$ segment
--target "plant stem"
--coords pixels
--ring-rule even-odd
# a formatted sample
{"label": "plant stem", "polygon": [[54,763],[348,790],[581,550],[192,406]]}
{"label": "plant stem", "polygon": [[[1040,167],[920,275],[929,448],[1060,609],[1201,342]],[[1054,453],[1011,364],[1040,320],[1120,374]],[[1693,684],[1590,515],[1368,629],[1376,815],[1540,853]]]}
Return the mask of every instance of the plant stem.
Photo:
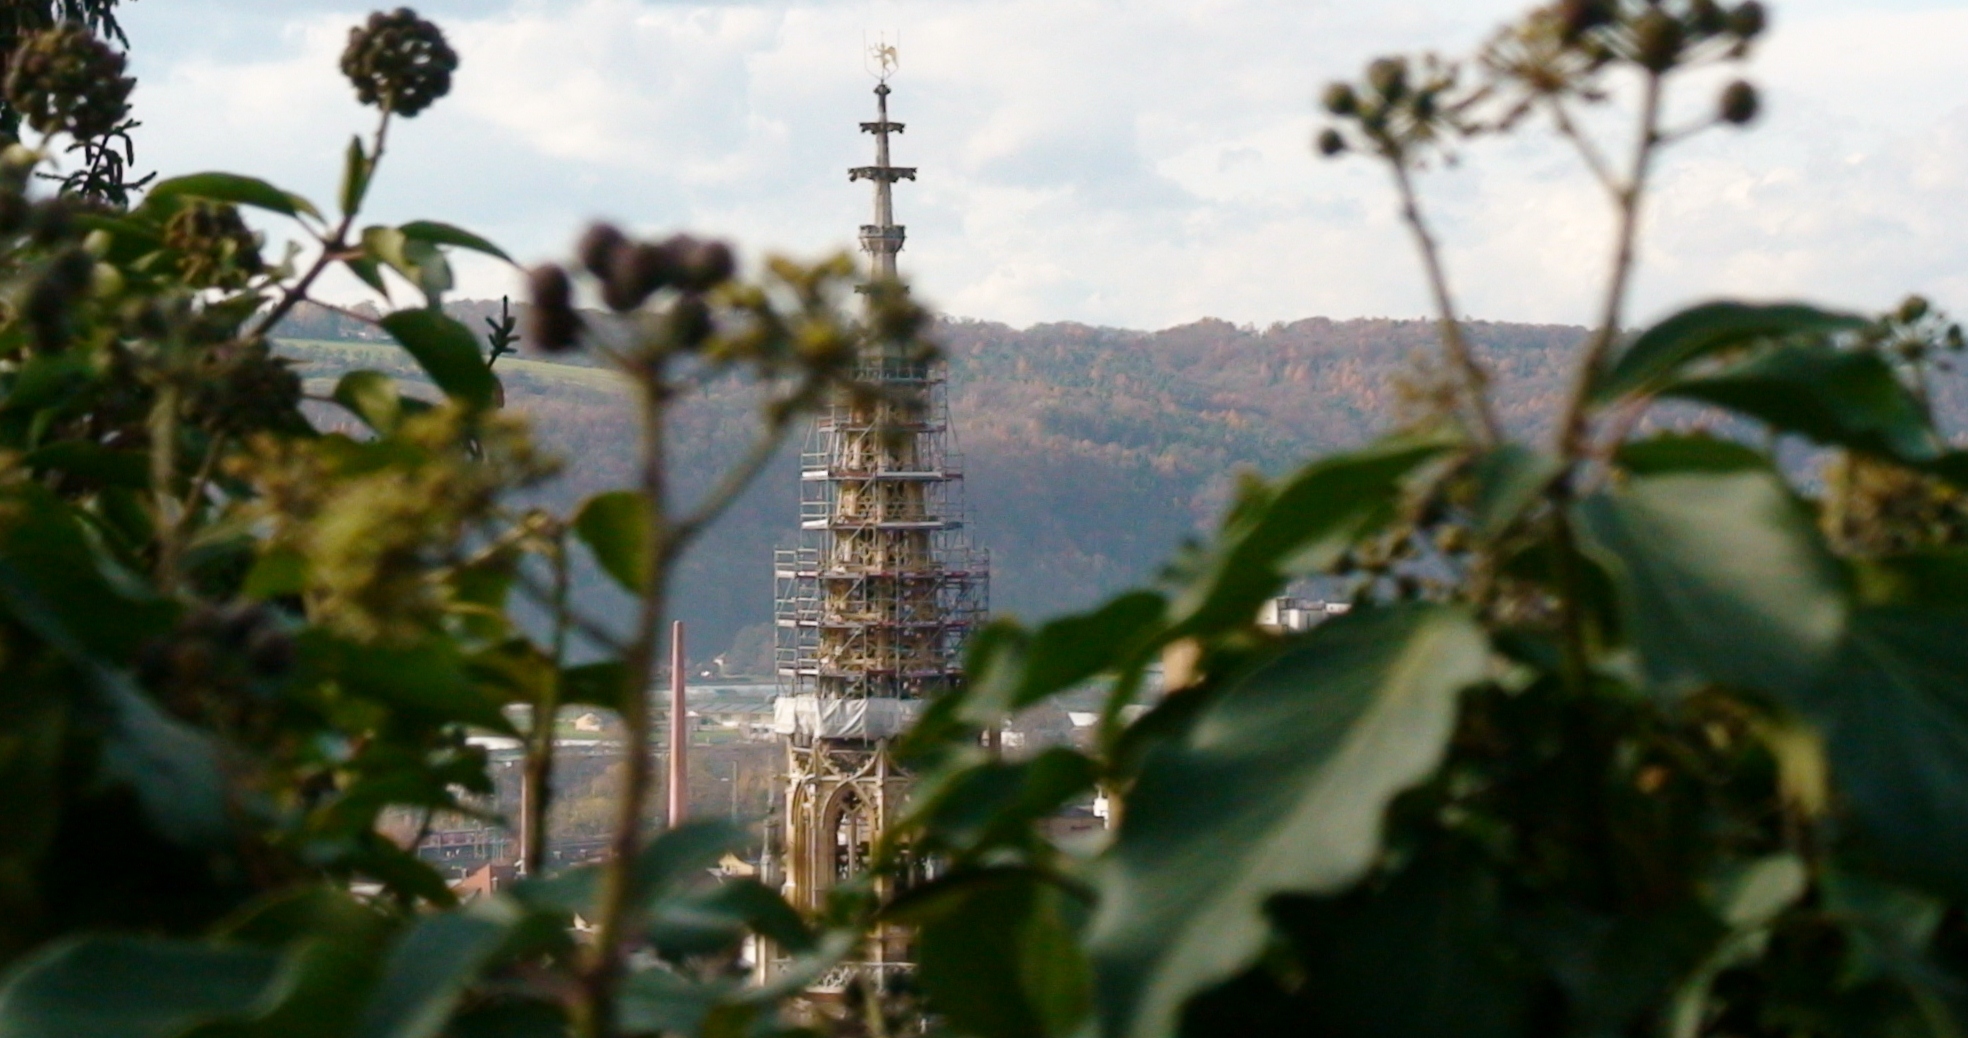
{"label": "plant stem", "polygon": [[1421,212],[1417,193],[1404,160],[1397,155],[1388,158],[1401,201],[1403,219],[1408,224],[1422,258],[1436,309],[1444,347],[1450,366],[1455,372],[1467,415],[1472,418],[1471,429],[1480,446],[1489,447],[1500,441],[1501,431],[1487,393],[1488,377],[1473,355],[1457,319],[1447,279],[1440,257],[1440,249]]}
{"label": "plant stem", "polygon": [[1568,506],[1575,493],[1578,464],[1588,447],[1586,413],[1595,381],[1617,337],[1635,258],[1635,243],[1648,170],[1661,139],[1658,126],[1663,80],[1657,73],[1646,77],[1639,127],[1628,177],[1615,193],[1618,215],[1616,249],[1597,329],[1584,354],[1557,431],[1559,455],[1573,471],[1553,482],[1551,490],[1555,530],[1556,571],[1560,586],[1559,614],[1565,683],[1573,694],[1582,695],[1589,691],[1590,663],[1583,614],[1584,572]]}
{"label": "plant stem", "polygon": [[148,423],[150,441],[150,476],[158,544],[155,575],[159,590],[168,596],[175,594],[179,578],[180,502],[173,491],[178,461],[177,449],[180,391],[175,382],[168,381],[158,389]]}
{"label": "plant stem", "polygon": [[674,556],[667,502],[666,415],[671,392],[660,360],[642,377],[643,455],[639,486],[647,508],[646,544],[650,545],[635,632],[624,661],[626,673],[620,708],[625,740],[624,785],[611,838],[610,855],[602,871],[598,897],[595,941],[583,979],[583,996],[576,1013],[576,1034],[583,1038],[610,1038],[614,1033],[614,1003],[624,964],[623,940],[636,898],[634,869],[641,842],[643,816],[653,777],[650,744],[654,717],[649,690],[653,686],[665,611],[668,570]]}
{"label": "plant stem", "polygon": [[525,765],[522,828],[525,834],[522,861],[527,877],[544,876],[547,858],[548,836],[547,832],[555,749],[555,732],[570,623],[567,601],[571,584],[565,537],[563,530],[555,542],[551,557],[554,572],[553,603],[554,626],[551,649],[553,673],[533,707],[531,744]]}
{"label": "plant stem", "polygon": [[[347,239],[360,208],[345,213],[331,234],[321,239],[322,249],[309,269],[293,286],[285,290],[280,301],[255,326],[251,338],[266,336],[300,301],[305,300],[312,285],[331,263],[342,256],[348,248]],[[372,177],[384,153],[390,121],[390,113],[386,107],[381,116],[367,163],[365,178]]]}
{"label": "plant stem", "polygon": [[1615,254],[1597,327],[1581,361],[1558,431],[1558,448],[1561,458],[1576,459],[1581,452],[1587,424],[1585,418],[1594,382],[1616,340],[1636,257],[1635,245],[1648,172],[1661,139],[1658,125],[1663,83],[1661,76],[1650,73],[1645,82],[1640,127],[1627,180],[1616,192],[1618,219]]}

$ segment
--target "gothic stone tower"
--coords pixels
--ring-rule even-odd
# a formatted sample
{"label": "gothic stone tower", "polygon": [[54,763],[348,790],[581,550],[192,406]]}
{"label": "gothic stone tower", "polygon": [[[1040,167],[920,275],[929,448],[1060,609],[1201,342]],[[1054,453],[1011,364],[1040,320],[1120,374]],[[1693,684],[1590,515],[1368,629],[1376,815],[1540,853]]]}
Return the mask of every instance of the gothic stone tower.
{"label": "gothic stone tower", "polygon": [[[787,741],[783,876],[789,898],[802,907],[819,907],[828,888],[858,871],[906,792],[909,778],[891,762],[888,743],[915,719],[924,701],[959,681],[962,645],[987,608],[988,558],[970,547],[963,532],[960,459],[952,447],[942,366],[869,345],[857,362],[860,379],[882,389],[869,400],[838,399],[813,422],[801,461],[801,547],[776,554],[778,698],[775,725]],[[888,117],[886,76],[876,89],[878,120],[860,125],[876,139],[876,164],[850,169],[850,181],[869,180],[874,186],[874,222],[861,227],[859,242],[870,258],[870,282],[893,281],[905,232],[893,219],[892,186],[917,170],[890,164],[890,137],[905,128]],[[899,939],[875,940],[859,969],[876,975],[907,955]]]}

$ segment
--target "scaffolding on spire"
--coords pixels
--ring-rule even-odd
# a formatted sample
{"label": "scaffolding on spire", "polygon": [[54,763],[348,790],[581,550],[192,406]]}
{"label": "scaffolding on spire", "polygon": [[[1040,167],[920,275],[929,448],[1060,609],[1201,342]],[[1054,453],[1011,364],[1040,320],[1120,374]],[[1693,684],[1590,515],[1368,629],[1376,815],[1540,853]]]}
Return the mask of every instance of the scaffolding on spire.
{"label": "scaffolding on spire", "polygon": [[[817,910],[832,886],[863,870],[868,854],[907,792],[910,777],[891,761],[888,742],[914,722],[924,702],[959,682],[963,647],[988,610],[988,554],[969,545],[964,527],[961,458],[953,446],[942,365],[870,345],[857,360],[858,377],[881,391],[836,399],[813,423],[801,459],[800,547],[777,552],[775,561],[778,697],[774,723],[787,745],[782,887],[796,905]],[[860,126],[876,138],[876,164],[850,169],[850,180],[874,183],[874,222],[861,227],[860,242],[870,258],[869,285],[893,281],[905,230],[893,220],[892,185],[916,177],[916,168],[891,165],[890,136],[904,129],[887,114],[895,50],[882,45],[876,120]],[[867,961],[845,964],[816,987],[842,987],[857,973],[874,981],[907,966],[908,945],[898,931],[870,941]]]}

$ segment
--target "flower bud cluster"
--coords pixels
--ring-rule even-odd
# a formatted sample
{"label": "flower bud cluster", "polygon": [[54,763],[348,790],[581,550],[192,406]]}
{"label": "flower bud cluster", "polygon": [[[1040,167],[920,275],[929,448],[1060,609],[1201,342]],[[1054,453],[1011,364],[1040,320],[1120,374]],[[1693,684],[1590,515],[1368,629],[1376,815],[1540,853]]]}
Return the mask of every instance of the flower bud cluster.
{"label": "flower bud cluster", "polygon": [[5,82],[5,95],[29,127],[45,134],[64,132],[81,141],[108,134],[125,120],[135,79],[124,75],[126,59],[79,24],[70,22],[25,37],[12,55]]}
{"label": "flower bud cluster", "polygon": [[164,230],[164,245],[177,254],[177,270],[184,282],[190,287],[237,289],[264,269],[258,236],[247,227],[236,206],[193,199],[167,221]]}
{"label": "flower bud cluster", "polygon": [[[676,235],[659,242],[635,241],[610,224],[598,223],[590,227],[577,244],[576,253],[581,265],[598,283],[603,304],[616,313],[634,312],[659,291],[674,289],[679,296],[664,318],[665,339],[679,349],[693,350],[710,338],[715,326],[704,294],[732,280],[737,264],[731,248],[723,242]],[[528,280],[531,308],[527,323],[527,340],[537,347],[552,353],[572,348],[577,342],[583,324],[574,306],[572,279],[564,268],[549,263],[530,271]]]}
{"label": "flower bud cluster", "polygon": [[341,59],[341,69],[355,87],[360,102],[411,118],[448,93],[459,59],[436,24],[419,18],[411,8],[400,8],[391,13],[373,12],[365,24],[350,29],[349,41]]}
{"label": "flower bud cluster", "polygon": [[274,356],[263,340],[221,342],[198,353],[197,376],[191,383],[189,411],[193,419],[213,430],[241,434],[278,425],[298,408],[303,394],[303,382],[285,358]]}
{"label": "flower bud cluster", "polygon": [[272,698],[253,696],[255,684],[278,679],[293,671],[298,654],[294,639],[274,611],[258,603],[239,603],[227,606],[198,605],[185,614],[169,638],[147,646],[138,657],[138,677],[177,715],[194,720],[218,720],[233,725],[270,704]]}
{"label": "flower bud cluster", "polygon": [[[1325,90],[1321,104],[1341,125],[1350,124],[1372,153],[1405,164],[1421,161],[1428,147],[1436,146],[1461,129],[1458,117],[1462,102],[1456,91],[1459,70],[1430,56],[1416,61],[1403,57],[1383,57],[1370,64],[1361,83],[1334,82]],[[1354,146],[1340,126],[1329,126],[1316,137],[1317,152],[1330,158]]]}

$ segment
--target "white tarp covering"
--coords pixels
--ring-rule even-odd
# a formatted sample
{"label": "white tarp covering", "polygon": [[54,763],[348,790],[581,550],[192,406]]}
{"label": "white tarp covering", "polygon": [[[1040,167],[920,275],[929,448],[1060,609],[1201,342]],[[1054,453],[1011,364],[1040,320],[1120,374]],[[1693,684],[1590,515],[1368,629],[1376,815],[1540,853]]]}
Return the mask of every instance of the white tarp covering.
{"label": "white tarp covering", "polygon": [[822,738],[877,739],[897,736],[915,722],[921,711],[922,701],[885,698],[857,699],[822,698],[814,695],[780,696],[774,702],[774,731],[778,734]]}

